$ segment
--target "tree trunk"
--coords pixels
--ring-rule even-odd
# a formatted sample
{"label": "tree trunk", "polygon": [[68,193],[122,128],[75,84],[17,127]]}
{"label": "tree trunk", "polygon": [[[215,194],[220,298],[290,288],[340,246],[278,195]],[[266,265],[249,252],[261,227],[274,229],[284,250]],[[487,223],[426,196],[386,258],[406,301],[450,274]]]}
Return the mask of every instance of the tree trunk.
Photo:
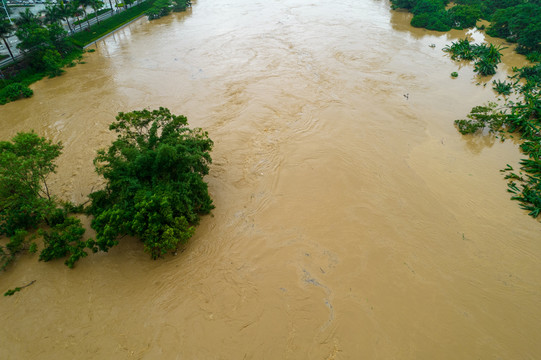
{"label": "tree trunk", "polygon": [[66,17],[66,22],[70,31],[70,35],[71,34],[74,32],[70,24],[68,17]]}
{"label": "tree trunk", "polygon": [[14,54],[13,56],[13,54],[8,43],[6,38],[4,37],[2,37],[3,40],[6,47],[7,48],[10,55],[15,62]]}
{"label": "tree trunk", "polygon": [[79,16],[77,15],[74,16],[76,17],[78,24],[79,22],[80,31],[82,31],[82,21],[81,21]]}
{"label": "tree trunk", "polygon": [[88,25],[88,29],[90,29],[91,26],[88,18],[88,13],[87,15],[86,9],[83,8],[83,11]]}

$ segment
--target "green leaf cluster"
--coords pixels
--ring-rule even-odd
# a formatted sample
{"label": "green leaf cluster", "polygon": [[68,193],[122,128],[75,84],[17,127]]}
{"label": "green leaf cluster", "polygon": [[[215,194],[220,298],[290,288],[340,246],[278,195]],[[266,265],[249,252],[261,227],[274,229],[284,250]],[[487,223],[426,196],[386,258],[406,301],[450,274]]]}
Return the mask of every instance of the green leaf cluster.
{"label": "green leaf cluster", "polygon": [[453,28],[458,29],[474,27],[481,16],[481,11],[478,4],[472,5],[458,4],[453,6],[449,9],[445,9],[449,1],[435,0],[391,0],[393,9],[402,8],[407,9],[414,14],[411,22],[411,26],[425,28],[430,30],[443,31],[448,31]]}
{"label": "green leaf cluster", "polygon": [[151,8],[147,10],[146,14],[149,20],[157,19],[167,15],[172,11],[176,12],[180,12],[184,11],[191,6],[191,0],[156,0]]}
{"label": "green leaf cluster", "polygon": [[474,67],[474,71],[484,76],[495,74],[498,65],[501,61],[502,54],[501,53],[502,47],[484,43],[480,44],[471,44],[467,38],[451,43],[453,44],[444,47],[443,51],[450,53],[453,60],[464,60],[468,61],[472,60],[475,61]]}
{"label": "green leaf cluster", "polygon": [[33,90],[23,84],[17,82],[6,86],[0,90],[0,104],[5,104],[5,103],[17,100],[21,98],[27,98],[33,96]]}
{"label": "green leaf cluster", "polygon": [[43,26],[37,21],[22,24],[17,28],[16,35],[21,41],[17,47],[27,53],[27,57],[32,67],[37,71],[43,71],[52,77],[60,74],[63,63],[62,59],[73,49],[67,39],[67,33],[59,23],[54,23]]}
{"label": "green leaf cluster", "polygon": [[499,94],[504,95],[506,96],[511,94],[513,86],[514,85],[505,81],[504,81],[497,80],[493,81],[493,89]]}
{"label": "green leaf cluster", "polygon": [[49,231],[42,230],[40,233],[43,237],[45,247],[41,252],[38,260],[46,262],[55,259],[63,258],[69,256],[65,263],[68,267],[72,268],[77,260],[88,255],[84,250],[87,246],[87,242],[81,240],[86,229],[83,228],[80,220],[74,217],[68,217],[64,215],[62,219],[57,219],[63,221],[53,225]]}
{"label": "green leaf cluster", "polygon": [[213,145],[207,134],[200,129],[190,129],[184,116],[173,115],[168,109],[162,108],[151,111],[147,110],[119,113],[111,127],[119,136],[108,149],[99,151],[95,161],[97,171],[108,181],[105,189],[91,194],[92,204],[89,210],[94,216],[92,226],[96,231],[96,239],[93,244],[95,251],[100,250],[105,251],[117,244],[119,236],[130,235],[138,237],[144,244],[144,248],[154,259],[174,250],[192,236],[200,215],[209,213],[213,206],[203,177],[208,174],[208,165],[211,161],[210,152]]}
{"label": "green leaf cluster", "polygon": [[504,38],[511,42],[515,42],[518,44],[517,51],[524,54],[541,51],[541,4],[538,2],[528,2],[495,11],[491,19],[491,25],[487,30],[487,34],[496,37]]}

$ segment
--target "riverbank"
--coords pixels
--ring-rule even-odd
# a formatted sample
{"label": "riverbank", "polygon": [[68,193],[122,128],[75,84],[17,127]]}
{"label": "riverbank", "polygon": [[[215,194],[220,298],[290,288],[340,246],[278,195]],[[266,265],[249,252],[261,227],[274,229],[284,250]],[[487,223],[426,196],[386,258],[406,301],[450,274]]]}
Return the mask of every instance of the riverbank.
{"label": "riverbank", "polygon": [[[81,58],[85,48],[89,45],[123,27],[141,17],[153,6],[155,0],[147,0],[109,18],[105,19],[85,30],[68,37],[67,38],[68,43],[72,44],[71,50],[61,58],[60,67],[72,66],[78,63],[82,63]],[[28,60],[23,59],[13,64],[4,67],[0,69],[3,80],[0,83],[0,104],[4,104],[15,100],[19,97],[13,93],[14,84],[19,84],[23,89],[47,76],[51,76],[49,72],[33,70]],[[20,97],[26,97],[21,93]]]}
{"label": "riverbank", "polygon": [[89,31],[79,32],[69,38],[75,44],[83,48],[92,43],[110,34],[116,30],[143,16],[151,8],[155,1],[156,0],[147,0],[147,1],[132,7],[122,12],[91,27]]}

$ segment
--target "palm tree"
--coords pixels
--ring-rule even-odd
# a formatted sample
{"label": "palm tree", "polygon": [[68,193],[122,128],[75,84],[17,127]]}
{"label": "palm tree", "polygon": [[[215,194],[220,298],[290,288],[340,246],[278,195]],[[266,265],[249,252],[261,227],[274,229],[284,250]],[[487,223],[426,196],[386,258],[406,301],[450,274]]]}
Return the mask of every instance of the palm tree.
{"label": "palm tree", "polygon": [[2,39],[9,53],[13,60],[15,60],[14,56],[12,52],[8,43],[7,39],[12,33],[14,29],[13,25],[7,20],[2,18],[1,20],[0,18],[0,36]]}
{"label": "palm tree", "polygon": [[78,3],[82,10],[85,16],[88,26],[89,29],[91,25],[90,24],[86,10],[87,7],[91,6],[92,0],[78,0]]}
{"label": "palm tree", "polygon": [[76,18],[79,25],[81,32],[82,30],[82,20],[81,22],[80,17],[82,15],[82,11],[79,7],[79,4],[75,1],[71,2],[70,2],[68,6],[70,16],[71,16]]}
{"label": "palm tree", "polygon": [[73,11],[71,6],[70,5],[66,5],[62,2],[56,6],[57,11],[57,15],[60,20],[65,20],[71,33],[73,33],[73,30],[69,21],[69,18],[73,15]]}
{"label": "palm tree", "polygon": [[26,25],[33,25],[35,24],[40,26],[41,22],[39,18],[27,8],[26,8],[25,12],[21,12],[18,16],[20,17],[15,20],[16,25],[19,27]]}
{"label": "palm tree", "polygon": [[94,11],[97,23],[99,24],[99,15],[98,11],[104,4],[104,2],[100,0],[90,0],[90,5]]}
{"label": "palm tree", "polygon": [[114,10],[111,0],[108,0],[110,4],[111,12],[114,12],[115,8]]}
{"label": "palm tree", "polygon": [[44,15],[44,23],[47,24],[51,24],[59,21],[60,20],[57,8],[56,6],[46,6],[45,10],[40,13]]}

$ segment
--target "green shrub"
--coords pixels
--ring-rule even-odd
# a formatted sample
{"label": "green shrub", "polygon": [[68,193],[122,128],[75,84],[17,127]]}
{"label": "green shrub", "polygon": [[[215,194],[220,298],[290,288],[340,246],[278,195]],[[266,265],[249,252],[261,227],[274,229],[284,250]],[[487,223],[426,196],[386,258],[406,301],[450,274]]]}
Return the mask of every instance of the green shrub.
{"label": "green shrub", "polygon": [[62,70],[63,62],[62,57],[58,51],[52,49],[48,49],[44,51],[44,52],[41,58],[43,64],[44,70],[48,73],[49,77],[53,77],[61,75],[65,71]]}
{"label": "green shrub", "polygon": [[493,102],[489,102],[488,105],[482,106],[475,106],[467,117],[469,119],[458,120],[454,120],[460,133],[464,135],[468,134],[472,134],[487,127],[488,127],[491,132],[498,132],[505,122],[506,118],[505,114],[499,109],[497,104]]}
{"label": "green shrub", "polygon": [[502,95],[510,95],[512,90],[512,84],[508,83],[504,81],[503,82],[499,80],[495,81],[493,81],[493,89],[498,93]]}
{"label": "green shrub", "polygon": [[491,44],[481,44],[479,45],[470,43],[468,39],[462,39],[444,47],[443,51],[450,53],[453,60],[475,60],[474,71],[484,76],[495,74],[497,66],[501,61],[501,53],[502,47]]}
{"label": "green shrub", "polygon": [[26,86],[20,83],[13,83],[9,85],[0,90],[0,104],[5,104],[5,103],[17,100],[21,98],[27,98],[33,96],[33,90]]}
{"label": "green shrub", "polygon": [[475,6],[456,5],[447,11],[449,17],[450,17],[453,28],[461,29],[474,27],[481,16],[481,12],[479,7]]}
{"label": "green shrub", "polygon": [[147,16],[149,20],[153,20],[167,15],[171,12],[173,7],[172,0],[156,0],[153,5],[146,13]]}
{"label": "green shrub", "polygon": [[63,221],[57,223],[48,231],[43,230],[39,232],[43,237],[45,247],[41,252],[38,260],[46,262],[55,259],[62,258],[69,256],[65,263],[68,267],[72,268],[77,260],[88,255],[84,250],[87,246],[86,242],[82,241],[82,237],[85,231],[79,219],[72,217],[64,217]]}

